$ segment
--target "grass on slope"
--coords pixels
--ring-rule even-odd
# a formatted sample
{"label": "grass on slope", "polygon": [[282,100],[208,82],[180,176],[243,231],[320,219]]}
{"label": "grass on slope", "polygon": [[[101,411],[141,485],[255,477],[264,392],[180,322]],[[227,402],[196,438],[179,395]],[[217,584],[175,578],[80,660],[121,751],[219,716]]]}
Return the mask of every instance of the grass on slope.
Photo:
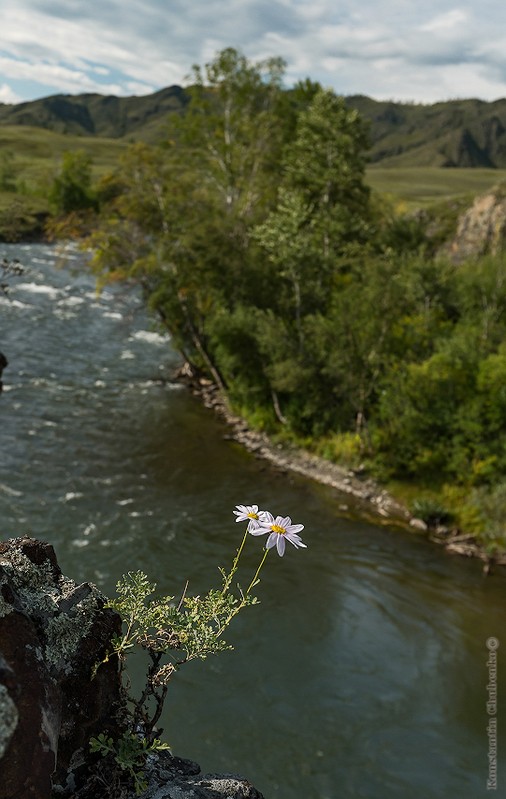
{"label": "grass on slope", "polygon": [[24,126],[1,126],[0,131],[0,156],[9,161],[12,166],[16,181],[24,183],[29,191],[34,191],[45,181],[51,181],[58,170],[62,156],[65,151],[83,150],[90,155],[93,161],[93,172],[95,179],[113,168],[122,152],[126,149],[128,143],[124,140],[85,137],[55,133],[44,129]]}
{"label": "grass on slope", "polygon": [[506,170],[465,168],[418,168],[414,167],[406,168],[370,166],[367,170],[366,181],[373,190],[388,195],[394,200],[403,201],[410,208],[426,206],[443,199],[465,196],[473,197],[485,192],[501,181],[506,180]]}

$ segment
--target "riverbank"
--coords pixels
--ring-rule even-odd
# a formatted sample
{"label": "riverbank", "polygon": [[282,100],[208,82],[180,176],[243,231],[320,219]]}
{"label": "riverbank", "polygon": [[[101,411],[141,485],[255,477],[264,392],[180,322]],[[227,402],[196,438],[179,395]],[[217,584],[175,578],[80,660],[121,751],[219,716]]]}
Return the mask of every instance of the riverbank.
{"label": "riverbank", "polygon": [[[251,429],[245,420],[232,412],[219,389],[212,381],[194,374],[189,364],[185,364],[174,376],[175,380],[186,385],[193,395],[199,397],[203,404],[224,420],[230,431],[227,437],[239,443],[257,457],[267,461],[280,470],[299,474],[354,498],[353,511],[377,524],[388,523],[397,525],[412,533],[422,534],[451,554],[480,559],[483,563],[483,572],[488,575],[496,565],[506,575],[506,553],[489,553],[474,535],[465,532],[456,527],[440,525],[433,527],[411,513],[409,509],[373,480],[352,469],[348,469],[297,447],[275,442],[265,433]],[[343,514],[350,510],[344,503],[342,507]]]}

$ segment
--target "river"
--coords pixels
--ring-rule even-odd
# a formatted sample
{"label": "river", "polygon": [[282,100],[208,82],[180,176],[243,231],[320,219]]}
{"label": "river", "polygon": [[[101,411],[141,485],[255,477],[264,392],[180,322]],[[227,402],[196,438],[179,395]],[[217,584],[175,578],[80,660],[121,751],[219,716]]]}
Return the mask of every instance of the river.
{"label": "river", "polygon": [[[304,524],[305,551],[290,547],[283,559],[271,552],[258,591],[261,603],[238,616],[227,637],[236,649],[181,671],[173,681],[163,719],[166,737],[177,755],[197,760],[205,771],[242,773],[270,799],[476,799],[488,793],[487,638],[498,638],[498,785],[506,780],[506,632],[504,576],[483,577],[480,562],[452,557],[420,536],[387,526],[377,527],[343,511],[343,497],[332,490],[290,474],[281,474],[227,439],[224,425],[182,388],[167,380],[179,361],[168,340],[146,316],[138,299],[119,287],[96,295],[92,278],[81,269],[82,255],[70,248],[63,266],[54,248],[41,245],[0,246],[0,257],[18,257],[27,271],[12,279],[8,297],[0,296],[0,349],[9,359],[0,400],[0,515],[3,538],[30,534],[53,543],[63,571],[77,581],[91,580],[109,595],[122,572],[143,568],[165,594],[179,594],[187,580],[194,594],[219,583],[218,567],[229,563],[242,536],[232,514],[235,504],[256,504]],[[246,575],[255,567],[260,539],[250,539],[243,560]]]}

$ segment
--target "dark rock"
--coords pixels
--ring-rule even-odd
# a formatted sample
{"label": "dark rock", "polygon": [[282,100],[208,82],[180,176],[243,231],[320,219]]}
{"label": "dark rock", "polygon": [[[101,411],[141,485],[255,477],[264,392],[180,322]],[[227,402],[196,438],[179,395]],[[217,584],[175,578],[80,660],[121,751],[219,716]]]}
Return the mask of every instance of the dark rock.
{"label": "dark rock", "polygon": [[120,688],[117,664],[112,660],[100,666],[93,681],[91,677],[93,667],[104,658],[110,638],[120,630],[120,620],[116,613],[104,609],[105,599],[95,586],[86,583],[78,587],[61,573],[53,548],[49,544],[23,537],[0,544],[0,770],[0,799],[48,799],[54,784],[67,782],[71,766],[74,772],[81,765],[81,778],[85,778],[88,743],[90,737],[111,728],[111,709],[120,702]]}
{"label": "dark rock", "polygon": [[201,774],[199,766],[192,761],[176,758],[163,754],[152,759],[147,769],[148,789],[141,795],[141,799],[263,799],[262,794],[244,778],[230,774]]}
{"label": "dark rock", "polygon": [[0,686],[2,729],[0,733],[0,758],[2,779],[0,785],[0,798],[5,799],[21,799],[30,796],[40,799],[46,799],[50,794],[52,783],[52,774],[56,765],[58,733],[61,713],[61,701],[55,684],[48,676],[39,658],[40,644],[35,626],[27,616],[14,609],[0,620],[1,653],[0,658]]}

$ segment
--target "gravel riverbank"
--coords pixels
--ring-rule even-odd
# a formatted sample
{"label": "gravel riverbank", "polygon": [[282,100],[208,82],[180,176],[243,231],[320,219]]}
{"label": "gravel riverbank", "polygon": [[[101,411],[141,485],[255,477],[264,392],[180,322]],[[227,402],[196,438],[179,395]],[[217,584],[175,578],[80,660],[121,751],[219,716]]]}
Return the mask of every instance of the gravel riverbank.
{"label": "gravel riverbank", "polygon": [[353,510],[377,523],[386,522],[397,524],[412,532],[426,535],[435,543],[444,547],[448,553],[478,558],[484,562],[484,573],[489,574],[494,566],[506,567],[506,554],[490,554],[484,549],[473,535],[464,533],[461,529],[442,526],[431,528],[421,519],[413,517],[409,510],[371,479],[299,448],[274,442],[264,433],[252,430],[242,418],[232,413],[218,388],[212,381],[195,376],[186,364],[177,372],[176,379],[186,384],[193,394],[199,397],[205,406],[211,409],[226,422],[230,432],[228,437],[238,442],[257,457],[266,460],[281,470],[295,472],[353,497]]}

